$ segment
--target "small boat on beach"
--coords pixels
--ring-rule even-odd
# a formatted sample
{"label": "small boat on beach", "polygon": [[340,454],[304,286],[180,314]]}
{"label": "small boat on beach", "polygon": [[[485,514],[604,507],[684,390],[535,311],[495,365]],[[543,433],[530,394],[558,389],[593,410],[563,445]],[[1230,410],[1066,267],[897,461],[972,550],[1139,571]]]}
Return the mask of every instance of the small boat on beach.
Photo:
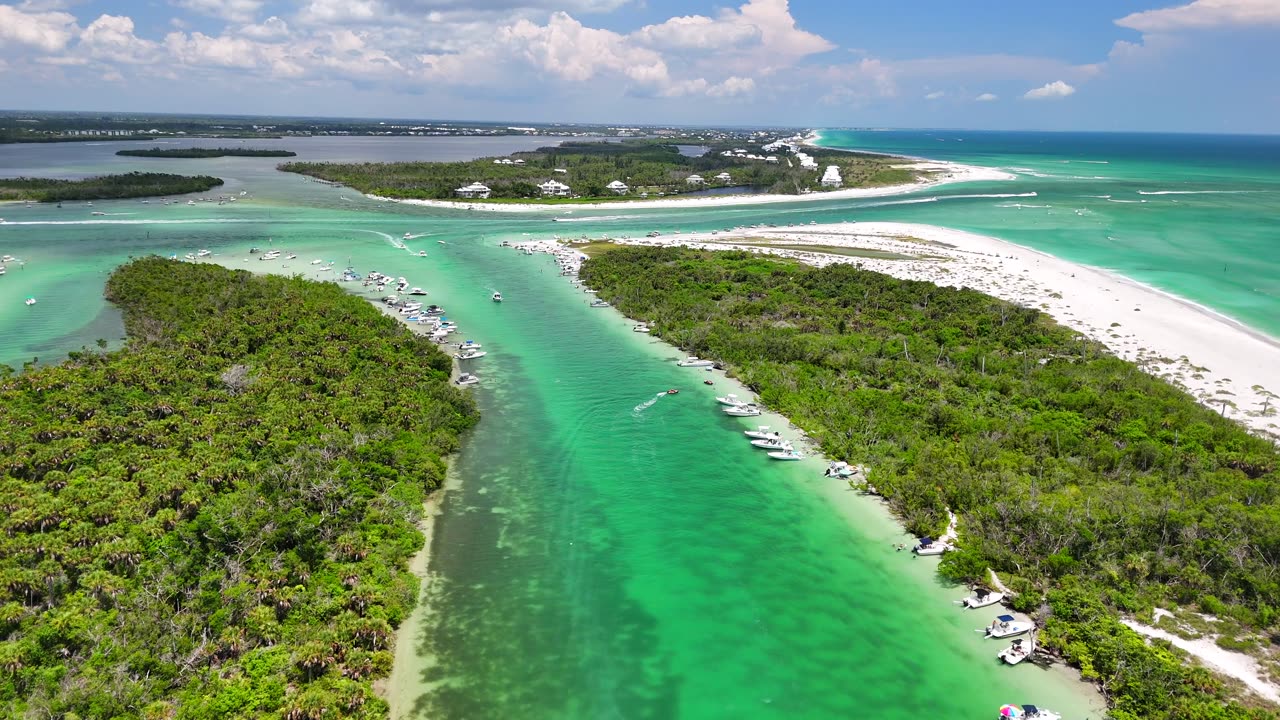
{"label": "small boat on beach", "polygon": [[912,551],[917,555],[925,556],[940,555],[944,553],[948,548],[946,544],[939,541],[936,541],[929,537],[922,537]]}
{"label": "small boat on beach", "polygon": [[594,308],[599,308],[610,307],[610,305],[607,301],[597,299],[593,301],[588,306]]}
{"label": "small boat on beach", "polygon": [[1034,626],[1030,621],[1019,621],[1010,615],[999,615],[985,630],[985,636],[991,638],[997,638],[1012,637],[1029,632]]}
{"label": "small boat on beach", "polygon": [[454,354],[454,357],[459,360],[467,360],[479,358],[484,356],[487,354],[485,351],[473,349],[470,349]]}
{"label": "small boat on beach", "polygon": [[211,256],[212,252],[207,249],[200,249],[196,254],[196,258],[203,258]]}
{"label": "small boat on beach", "polygon": [[793,448],[791,449],[769,452],[767,456],[774,460],[787,461],[797,461],[803,459],[803,456]]}
{"label": "small boat on beach", "polygon": [[703,368],[714,367],[714,362],[710,360],[701,359],[695,356],[690,356],[683,360],[677,361],[677,365],[681,367]]}
{"label": "small boat on beach", "polygon": [[322,263],[323,261],[319,259],[318,259],[311,261],[310,265],[318,265]]}
{"label": "small boat on beach", "polygon": [[753,403],[740,403],[739,405],[723,408],[723,412],[727,415],[735,417],[756,417],[762,414],[761,408]]}
{"label": "small boat on beach", "polygon": [[782,438],[779,432],[770,430],[769,426],[759,426],[754,430],[744,431],[744,435],[751,439],[765,439]]}
{"label": "small boat on beach", "polygon": [[476,375],[468,373],[464,373],[456,380],[456,384],[460,386],[468,386],[478,384],[480,380]]}
{"label": "small boat on beach", "polygon": [[261,255],[259,259],[261,261],[268,261],[278,259],[282,253],[280,251],[272,250]]}
{"label": "small boat on beach", "polygon": [[643,324],[640,324],[633,326],[632,331],[639,333],[644,333],[646,334],[651,332],[651,329],[647,325]]}
{"label": "small boat on beach", "polygon": [[1034,651],[1034,640],[1018,638],[1013,640],[1010,646],[997,653],[997,657],[1001,660],[1010,665],[1016,665],[1027,659]]}
{"label": "small boat on beach", "polygon": [[751,440],[750,443],[753,447],[769,450],[787,450],[792,449],[791,445],[779,437],[773,438]]}
{"label": "small boat on beach", "polygon": [[987,588],[979,587],[974,590],[973,595],[962,600],[961,603],[965,608],[974,609],[985,607],[999,603],[1004,599],[1004,594],[990,591]]}
{"label": "small boat on beach", "polygon": [[457,346],[461,352],[465,352],[481,348],[482,345],[472,340],[466,340],[466,341],[458,344]]}
{"label": "small boat on beach", "polygon": [[503,297],[501,293],[496,290],[492,295],[492,301],[496,303],[500,303],[503,301]]}
{"label": "small boat on beach", "polygon": [[743,404],[736,394],[731,393],[721,397],[719,396],[715,398],[717,402],[722,405],[731,407]]}
{"label": "small boat on beach", "polygon": [[843,461],[832,461],[824,473],[824,476],[828,477],[849,478],[857,472],[854,467]]}

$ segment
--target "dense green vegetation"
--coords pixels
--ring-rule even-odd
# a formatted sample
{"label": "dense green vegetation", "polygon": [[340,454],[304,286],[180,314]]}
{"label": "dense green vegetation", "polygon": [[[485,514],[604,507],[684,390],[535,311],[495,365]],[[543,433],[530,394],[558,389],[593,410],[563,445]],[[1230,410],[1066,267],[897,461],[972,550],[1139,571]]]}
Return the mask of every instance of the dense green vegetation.
{"label": "dense green vegetation", "polygon": [[469,398],[449,384],[450,360],[432,345],[337,286],[148,258],[118,269],[107,282],[107,296],[123,309],[130,338],[125,350],[77,352],[65,364],[0,376],[0,504],[0,716],[43,718],[379,718],[387,705],[373,694],[371,681],[390,672],[393,634],[415,600],[417,583],[405,563],[424,541],[416,525],[425,495],[442,482],[445,456],[477,417]]}
{"label": "dense green vegetation", "polygon": [[297,155],[294,151],[245,148],[166,148],[155,147],[147,149],[128,149],[117,151],[115,155],[122,156],[163,158],[192,158],[197,159],[222,157],[226,156],[241,157],[293,157]]}
{"label": "dense green vegetation", "polygon": [[186,176],[173,174],[132,172],[126,174],[108,175],[75,180],[43,178],[0,178],[0,200],[28,200],[42,202],[51,202],[146,197],[207,191],[224,183],[220,178],[209,176]]}
{"label": "dense green vegetation", "polygon": [[[455,189],[478,181],[492,189],[492,199],[540,199],[538,184],[553,179],[568,184],[577,197],[597,199],[619,199],[606,185],[620,180],[630,187],[629,200],[646,193],[650,196],[678,194],[700,189],[685,182],[694,173],[706,179],[708,186],[750,187],[784,195],[821,190],[821,170],[802,170],[794,157],[779,152],[777,164],[720,155],[722,151],[737,147],[759,156],[767,155],[758,144],[714,145],[708,153],[698,158],[682,155],[674,144],[652,141],[630,141],[618,143],[575,142],[512,155],[510,160],[523,160],[522,164],[496,164],[494,157],[465,162],[362,163],[356,164],[295,162],[281,165],[280,169],[347,185],[360,191],[385,197],[421,199],[455,199]],[[902,159],[812,148],[808,151],[823,169],[826,165],[840,165],[845,188],[910,183],[917,177],[914,171],[891,167]],[[713,180],[721,171],[730,173],[730,183]],[[564,202],[564,199],[548,199],[544,202]]]}
{"label": "dense green vegetation", "polygon": [[934,534],[944,526],[946,506],[960,514],[961,550],[944,556],[941,570],[953,579],[984,581],[987,567],[994,568],[1018,593],[1014,606],[1037,614],[1044,626],[1039,641],[1099,683],[1119,719],[1275,718],[1271,711],[1239,707],[1218,678],[1182,663],[1167,647],[1149,645],[1118,621],[1118,614],[1146,612],[1157,604],[1191,606],[1270,634],[1280,619],[1280,475],[1276,447],[1195,402],[1192,397],[1032,310],[972,291],[899,280],[846,265],[815,269],[738,252],[711,253],[669,248],[629,247],[592,255],[580,276],[625,314],[654,324],[654,333],[696,355],[722,360],[772,408],[786,415],[820,442],[827,455],[870,465],[870,479],[915,533]]}

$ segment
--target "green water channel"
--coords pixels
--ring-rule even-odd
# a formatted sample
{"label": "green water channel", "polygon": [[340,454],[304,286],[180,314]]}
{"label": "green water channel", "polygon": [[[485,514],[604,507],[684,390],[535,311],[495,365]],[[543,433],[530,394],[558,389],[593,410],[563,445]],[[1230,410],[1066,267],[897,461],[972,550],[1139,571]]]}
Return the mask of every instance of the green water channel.
{"label": "green water channel", "polygon": [[[1003,702],[1034,702],[1076,718],[1101,717],[1096,698],[1064,672],[1031,666],[1002,667],[994,657],[1001,644],[976,634],[997,612],[961,610],[952,603],[967,592],[938,582],[932,561],[893,548],[907,539],[877,502],[822,476],[822,461],[771,462],[740,435],[753,423],[722,416],[713,397],[733,389],[726,380],[673,364],[679,352],[637,332],[611,309],[588,308],[589,297],[560,277],[552,260],[497,247],[500,241],[549,236],[547,219],[424,210],[369,202],[351,192],[302,182],[258,164],[236,170],[225,192],[251,191],[246,200],[225,204],[96,203],[94,208],[3,208],[0,250],[23,258],[0,282],[0,360],[16,366],[36,355],[45,362],[97,338],[119,341],[119,318],[101,301],[101,285],[110,268],[130,255],[210,250],[226,265],[328,278],[313,259],[409,278],[490,353],[470,368],[484,379],[476,394],[484,416],[456,459],[430,551],[430,597],[400,636],[414,651],[396,670],[391,697],[398,717],[499,718],[668,718],[991,717]],[[649,224],[713,227],[725,222],[726,212],[645,214],[622,222],[636,233]],[[250,245],[298,253],[298,259],[263,262],[248,254]],[[614,219],[582,222],[583,233],[620,225]],[[494,289],[506,296],[501,305],[489,301]],[[21,305],[27,294],[38,296],[37,306]]]}

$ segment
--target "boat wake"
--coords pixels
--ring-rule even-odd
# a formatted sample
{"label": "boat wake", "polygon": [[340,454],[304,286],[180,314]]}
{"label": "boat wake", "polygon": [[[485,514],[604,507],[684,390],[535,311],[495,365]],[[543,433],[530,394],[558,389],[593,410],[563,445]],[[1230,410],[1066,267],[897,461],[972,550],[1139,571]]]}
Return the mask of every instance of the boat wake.
{"label": "boat wake", "polygon": [[566,217],[559,217],[553,219],[557,222],[589,222],[606,221],[636,219],[643,216],[637,215],[609,215],[607,216],[583,217],[576,217],[572,218]]}
{"label": "boat wake", "polygon": [[357,231],[376,235],[384,239],[393,247],[408,252],[412,254],[412,252],[402,240],[396,238],[389,234],[380,231],[361,229],[357,229]]}
{"label": "boat wake", "polygon": [[995,207],[1006,208],[1016,208],[1020,209],[1025,208],[1050,208],[1054,206],[1050,205],[1028,204],[1018,203],[1007,203],[1003,204],[999,204]]}
{"label": "boat wake", "polygon": [[6,221],[5,225],[50,226],[79,225],[173,225],[217,223],[247,223],[260,221],[247,219],[210,218],[208,219],[157,220],[138,219],[132,220],[85,220],[63,221],[56,220],[52,221]]}
{"label": "boat wake", "polygon": [[661,392],[650,399],[636,406],[633,410],[634,415],[638,415],[648,408],[653,406],[656,402],[667,394],[666,392]]}

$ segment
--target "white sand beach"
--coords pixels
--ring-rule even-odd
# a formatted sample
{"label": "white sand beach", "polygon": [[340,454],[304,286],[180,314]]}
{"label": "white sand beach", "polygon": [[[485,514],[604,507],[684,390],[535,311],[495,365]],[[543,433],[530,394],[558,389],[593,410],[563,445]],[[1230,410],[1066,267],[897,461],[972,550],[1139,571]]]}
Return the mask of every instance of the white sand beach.
{"label": "white sand beach", "polygon": [[[1057,321],[1107,346],[1111,351],[1186,390],[1205,404],[1259,433],[1280,439],[1280,417],[1268,393],[1280,393],[1280,342],[1211,310],[1108,271],[1073,263],[999,239],[946,228],[920,224],[872,222],[739,230],[652,238],[615,239],[626,244],[677,245],[711,249],[735,248],[794,258],[815,266],[846,262],[900,278],[929,281],[942,286],[967,287],[1050,314]],[[819,251],[821,246],[908,257],[904,259],[851,256]],[[789,249],[764,246],[761,242],[789,245]],[[820,246],[811,252],[797,247],[805,245]]]}
{"label": "white sand beach", "polygon": [[501,203],[440,200],[397,199],[367,194],[370,199],[437,208],[472,210],[490,212],[541,212],[553,214],[564,214],[579,210],[698,208],[708,207],[850,199],[896,195],[946,184],[966,182],[1013,180],[1017,176],[995,169],[946,162],[928,161],[909,161],[892,167],[921,170],[932,174],[928,179],[913,183],[873,188],[853,188],[796,195],[770,194],[753,194],[618,200],[610,202],[578,203]]}

